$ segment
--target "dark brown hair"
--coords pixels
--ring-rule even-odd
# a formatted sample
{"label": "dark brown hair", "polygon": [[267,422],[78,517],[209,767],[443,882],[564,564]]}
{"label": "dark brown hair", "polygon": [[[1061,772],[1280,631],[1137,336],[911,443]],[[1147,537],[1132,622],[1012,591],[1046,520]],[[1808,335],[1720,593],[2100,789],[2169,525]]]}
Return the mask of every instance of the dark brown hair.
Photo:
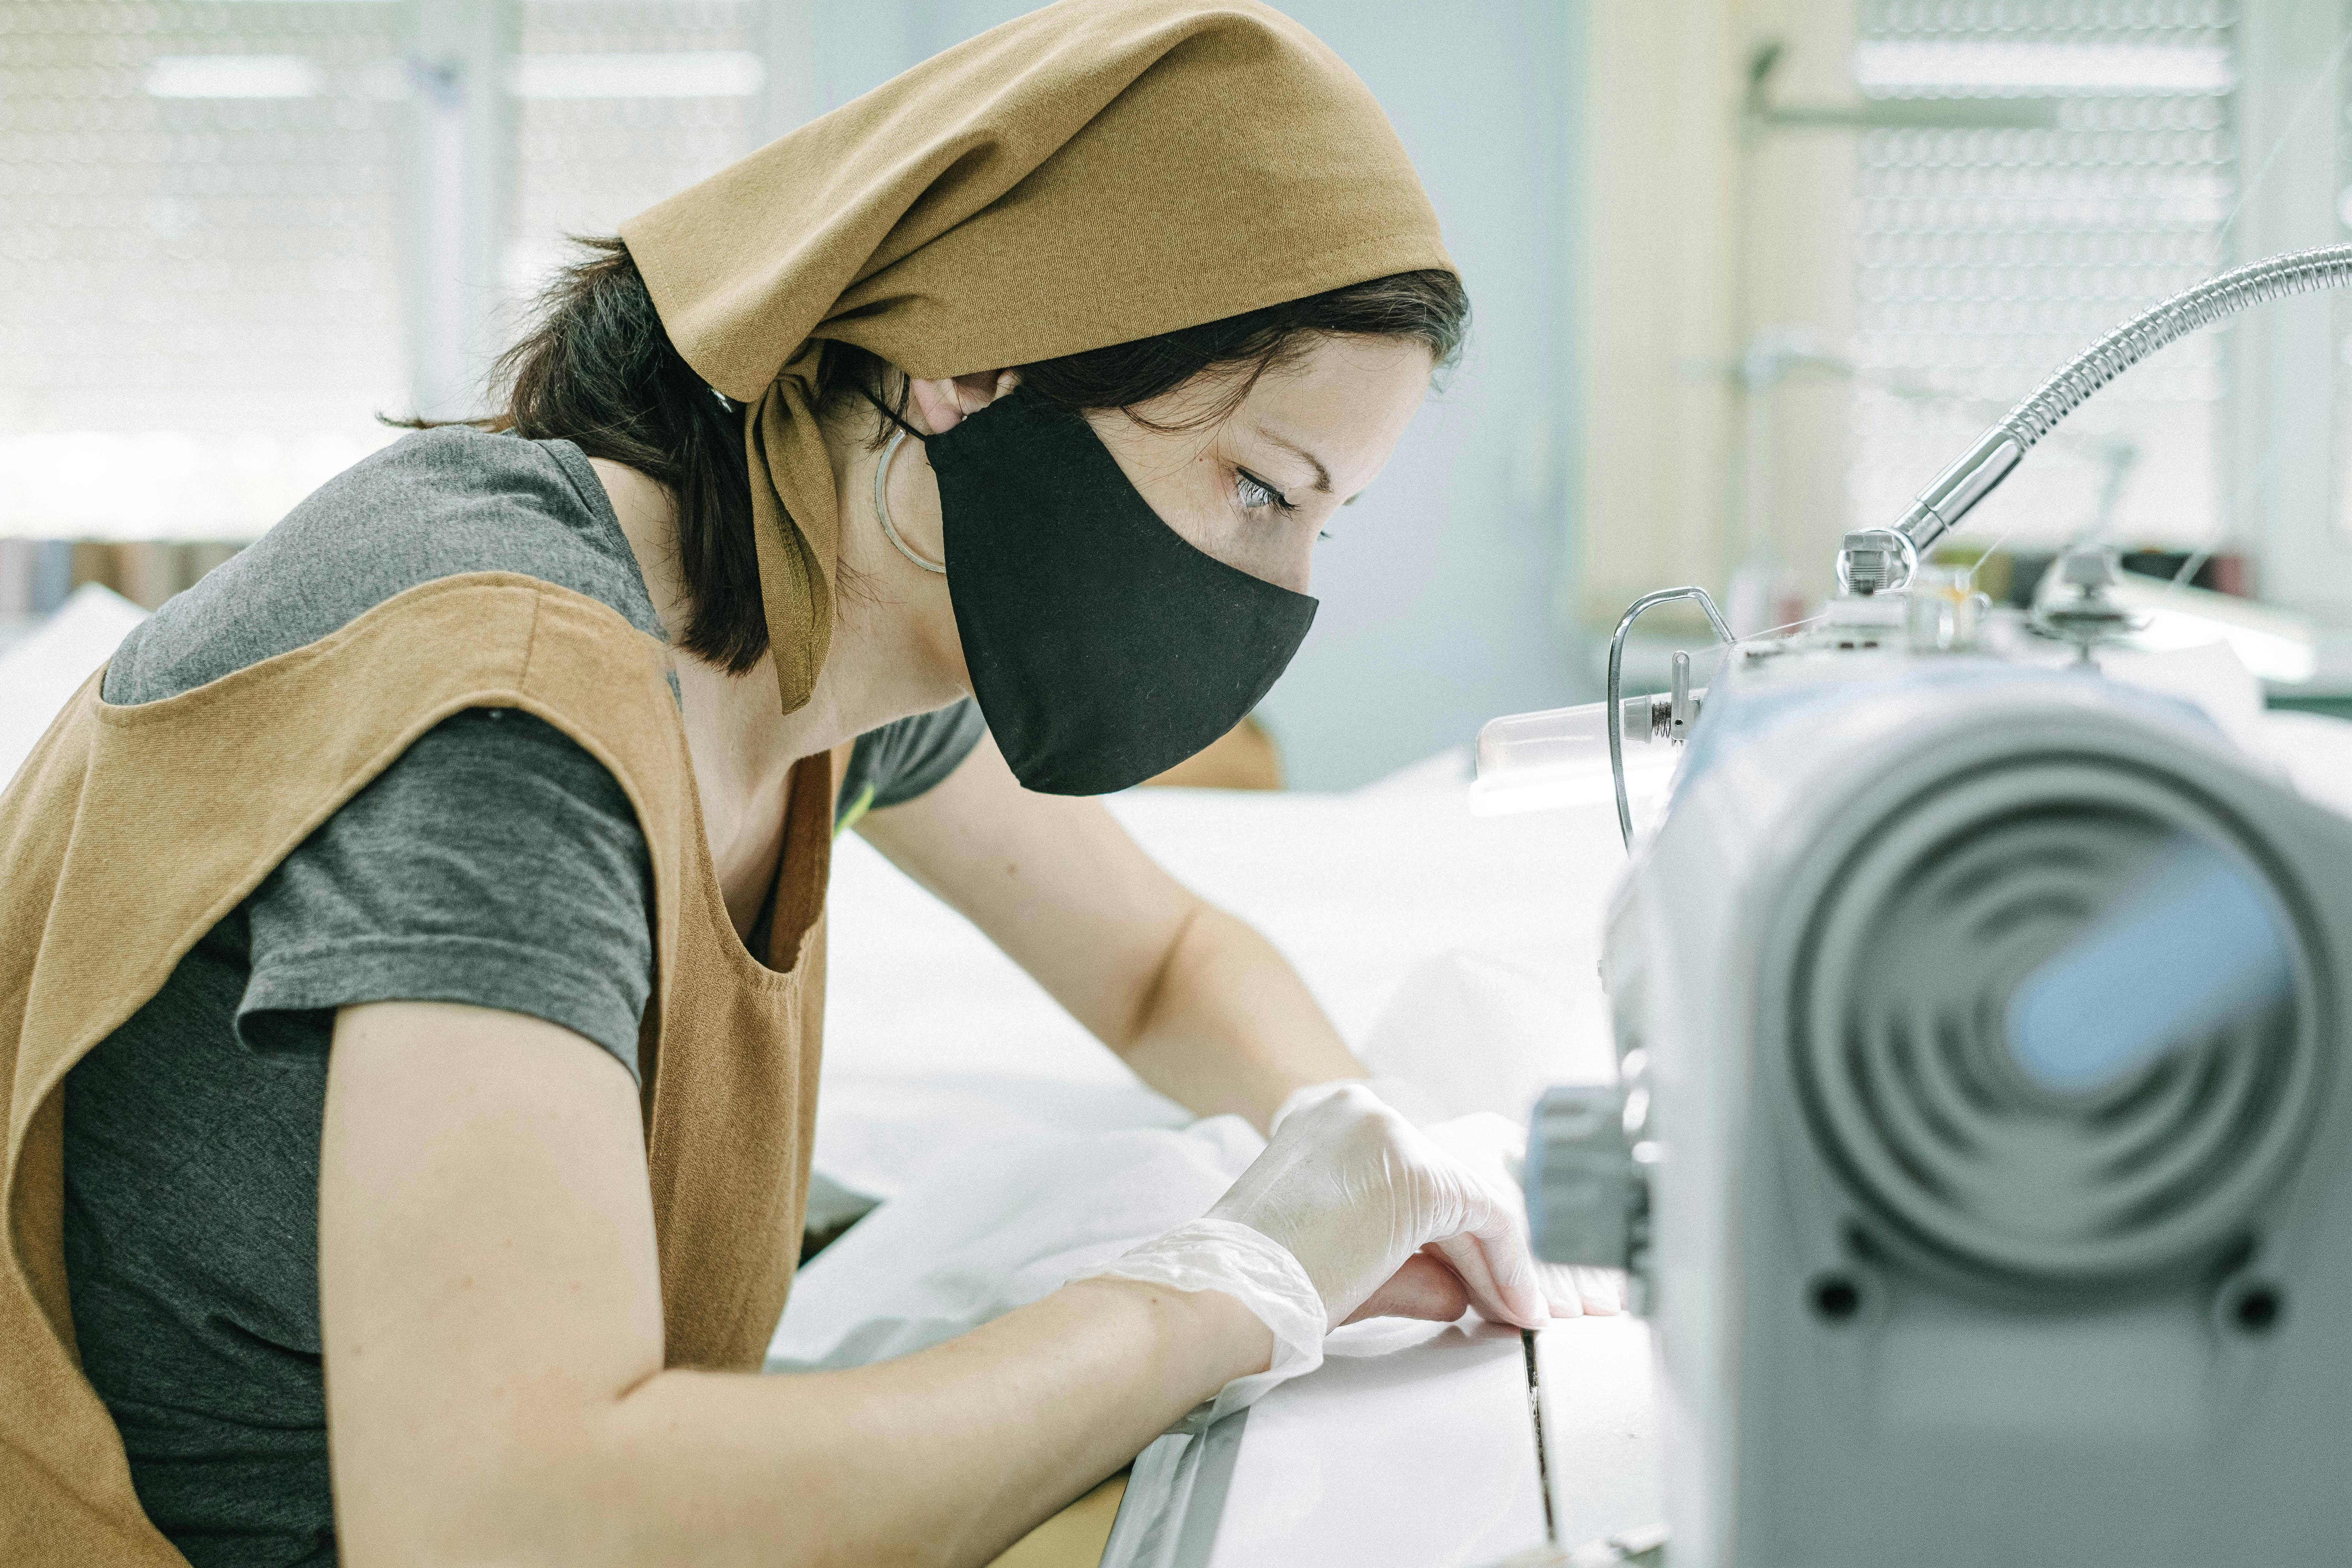
{"label": "dark brown hair", "polygon": [[[525,333],[498,361],[496,379],[509,390],[503,411],[478,423],[532,438],[568,438],[587,454],[635,468],[667,488],[674,498],[679,564],[694,606],[683,649],[735,674],[750,669],[766,650],[769,637],[759,587],[740,406],[709,387],[673,347],[628,248],[618,237],[581,240],[588,254],[559,274],[541,296]],[[1186,424],[1214,421],[1237,405],[1257,381],[1327,336],[1374,336],[1420,341],[1441,369],[1456,359],[1468,327],[1468,300],[1453,272],[1424,270],[1392,275],[1149,338],[1017,367],[1029,393],[1072,412],[1119,409],[1129,412],[1213,372],[1222,395]],[[820,363],[819,405],[862,392],[904,408],[905,383],[876,356],[847,344],[830,343]]]}

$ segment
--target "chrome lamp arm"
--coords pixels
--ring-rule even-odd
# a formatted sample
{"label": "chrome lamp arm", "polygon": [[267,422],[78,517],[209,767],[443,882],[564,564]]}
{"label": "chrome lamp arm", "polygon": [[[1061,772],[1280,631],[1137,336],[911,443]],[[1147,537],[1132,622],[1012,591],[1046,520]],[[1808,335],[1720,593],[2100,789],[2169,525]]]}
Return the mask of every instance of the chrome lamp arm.
{"label": "chrome lamp arm", "polygon": [[[2186,290],[2116,329],[2061,369],[1984,433],[1969,450],[1928,485],[1893,528],[1866,530],[1849,536],[1840,560],[1840,584],[1859,592],[1904,586],[1912,563],[1960,521],[2009,475],[2032,447],[2095,393],[2145,358],[2191,332],[2253,305],[2290,295],[2352,284],[2352,243],[2289,253],[2245,266]],[[1888,556],[1899,557],[1901,575],[1887,583],[1877,563]]]}

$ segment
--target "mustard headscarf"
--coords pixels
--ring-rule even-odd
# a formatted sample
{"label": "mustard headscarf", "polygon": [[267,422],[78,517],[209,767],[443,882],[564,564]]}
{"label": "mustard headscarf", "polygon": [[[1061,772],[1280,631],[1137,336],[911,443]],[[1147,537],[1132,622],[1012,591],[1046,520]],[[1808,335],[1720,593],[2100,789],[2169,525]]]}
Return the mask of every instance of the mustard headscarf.
{"label": "mustard headscarf", "polygon": [[958,46],[627,222],[622,230],[674,344],[706,382],[747,405],[746,433],[761,589],[783,710],[805,704],[829,649],[838,526],[833,479],[814,407],[822,341],[855,343],[917,377],[941,378],[1031,363],[1173,331],[1397,272],[1452,268],[1429,203],[1384,113],[1354,72],[1303,27],[1255,0],[1064,0]]}

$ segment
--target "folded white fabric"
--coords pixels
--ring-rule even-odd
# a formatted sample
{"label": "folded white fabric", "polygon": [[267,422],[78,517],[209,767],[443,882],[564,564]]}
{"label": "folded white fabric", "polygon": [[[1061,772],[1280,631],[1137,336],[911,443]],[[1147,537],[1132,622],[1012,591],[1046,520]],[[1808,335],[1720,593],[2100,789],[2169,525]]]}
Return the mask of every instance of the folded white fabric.
{"label": "folded white fabric", "polygon": [[7,784],[58,713],[93,670],[108,660],[122,639],[146,617],[148,612],[102,586],[86,584],[38,628],[0,656],[0,787]]}
{"label": "folded white fabric", "polygon": [[1209,1406],[1205,1418],[1212,1421],[1247,1406],[1283,1381],[1314,1371],[1321,1364],[1328,1319],[1321,1295],[1292,1253],[1254,1228],[1231,1220],[1206,1218],[1181,1226],[1108,1262],[1072,1276],[1072,1282],[1098,1279],[1132,1280],[1185,1291],[1218,1290],[1242,1302],[1272,1331],[1276,1347],[1267,1370],[1228,1382]]}
{"label": "folded white fabric", "polygon": [[[1472,949],[1455,949],[1423,960],[1407,968],[1356,1053],[1375,1075],[1372,1087],[1420,1126],[1484,1110],[1524,1122],[1542,1093],[1553,1084],[1608,1082],[1615,1077],[1615,1058],[1606,1004],[1590,963],[1578,974],[1563,963],[1538,968],[1517,955],[1501,956]],[[1408,1081],[1420,1099],[1401,1104],[1387,1093],[1388,1082]]]}
{"label": "folded white fabric", "polygon": [[1024,1132],[983,1145],[969,1138],[884,1202],[802,1269],[769,1352],[768,1370],[794,1373],[862,1365],[913,1352],[957,1336],[1054,1291],[1076,1271],[1093,1267],[1202,1215],[1265,1148],[1265,1141],[1238,1116],[1220,1116],[1178,1130],[1142,1129],[1088,1134]]}

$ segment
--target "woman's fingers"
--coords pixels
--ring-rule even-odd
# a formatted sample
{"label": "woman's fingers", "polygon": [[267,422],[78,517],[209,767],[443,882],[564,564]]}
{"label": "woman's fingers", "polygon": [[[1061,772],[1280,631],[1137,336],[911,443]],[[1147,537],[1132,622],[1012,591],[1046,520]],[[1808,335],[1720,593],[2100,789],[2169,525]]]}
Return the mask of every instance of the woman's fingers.
{"label": "woman's fingers", "polygon": [[1578,1266],[1571,1268],[1584,1313],[1598,1315],[1612,1315],[1624,1310],[1626,1282],[1623,1271],[1609,1268]]}
{"label": "woman's fingers", "polygon": [[1493,1320],[1523,1327],[1539,1327],[1550,1319],[1550,1309],[1538,1279],[1522,1228],[1507,1210],[1484,1199],[1473,1205],[1471,1223],[1454,1235],[1438,1239],[1433,1245],[1462,1278],[1480,1312]]}
{"label": "woman's fingers", "polygon": [[1578,1270],[1570,1266],[1548,1264],[1538,1262],[1537,1274],[1553,1318],[1570,1318],[1583,1315],[1585,1311],[1583,1288]]}
{"label": "woman's fingers", "polygon": [[1462,1280],[1447,1265],[1433,1257],[1418,1252],[1411,1256],[1398,1271],[1344,1321],[1351,1322],[1381,1316],[1449,1322],[1462,1316],[1473,1303]]}
{"label": "woman's fingers", "polygon": [[[1354,1322],[1382,1316],[1451,1322],[1475,1303],[1469,1289],[1437,1243],[1412,1257],[1344,1321]],[[1537,1263],[1536,1277],[1552,1319],[1616,1314],[1623,1310],[1622,1275],[1614,1270]],[[1481,1250],[1474,1266],[1486,1272],[1489,1284],[1480,1294],[1499,1306],[1500,1289],[1491,1286],[1491,1274]]]}
{"label": "woman's fingers", "polygon": [[1624,1309],[1623,1279],[1622,1272],[1605,1268],[1538,1263],[1536,1268],[1553,1318],[1616,1314]]}

